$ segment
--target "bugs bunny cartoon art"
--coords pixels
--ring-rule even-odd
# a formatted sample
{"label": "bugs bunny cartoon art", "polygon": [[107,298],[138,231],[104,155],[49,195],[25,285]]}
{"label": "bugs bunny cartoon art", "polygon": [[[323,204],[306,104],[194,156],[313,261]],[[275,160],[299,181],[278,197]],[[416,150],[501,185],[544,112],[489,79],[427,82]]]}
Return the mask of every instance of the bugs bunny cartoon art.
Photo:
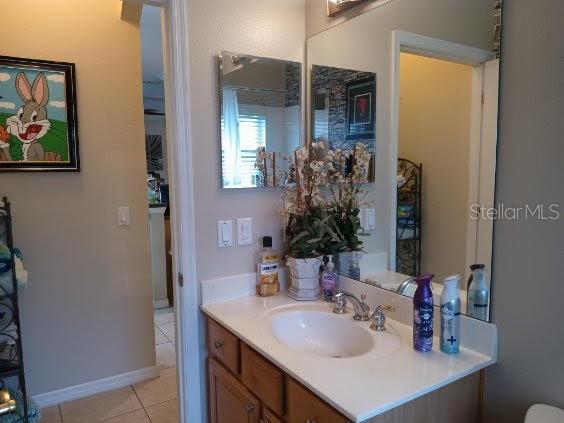
{"label": "bugs bunny cartoon art", "polygon": [[[18,138],[22,143],[23,157],[23,161],[43,161],[45,157],[45,152],[43,147],[38,141],[51,129],[51,124],[47,118],[47,106],[49,99],[49,87],[44,73],[40,73],[36,76],[32,86],[29,82],[25,74],[21,72],[17,74],[15,81],[16,90],[24,103],[19,109],[16,114],[6,119],[7,131]],[[10,161],[9,148],[3,148],[4,153]]]}

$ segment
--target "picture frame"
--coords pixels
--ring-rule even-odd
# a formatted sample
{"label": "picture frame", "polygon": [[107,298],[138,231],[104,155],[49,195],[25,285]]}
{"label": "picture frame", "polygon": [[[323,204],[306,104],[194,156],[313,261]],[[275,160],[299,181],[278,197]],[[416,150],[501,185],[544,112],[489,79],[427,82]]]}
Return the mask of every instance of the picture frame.
{"label": "picture frame", "polygon": [[376,115],[376,77],[348,82],[346,86],[346,96],[347,100],[346,111],[346,140],[371,139],[375,139]]}
{"label": "picture frame", "polygon": [[76,92],[75,64],[71,63],[0,56],[0,172],[44,171],[51,172],[79,172],[80,168]]}

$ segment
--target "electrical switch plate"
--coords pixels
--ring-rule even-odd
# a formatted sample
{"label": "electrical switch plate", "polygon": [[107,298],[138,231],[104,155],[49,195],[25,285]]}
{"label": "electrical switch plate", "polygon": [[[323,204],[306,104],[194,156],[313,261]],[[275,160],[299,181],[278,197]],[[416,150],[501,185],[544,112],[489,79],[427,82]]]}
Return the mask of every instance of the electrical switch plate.
{"label": "electrical switch plate", "polygon": [[130,207],[119,207],[117,212],[118,226],[129,226],[131,225],[130,218]]}
{"label": "electrical switch plate", "polygon": [[231,247],[232,243],[233,221],[229,220],[230,221],[218,221],[218,247],[222,248],[225,247]]}
{"label": "electrical switch plate", "polygon": [[239,246],[249,245],[253,244],[252,222],[252,218],[240,218],[242,219],[237,219],[237,223],[238,243]]}
{"label": "electrical switch plate", "polygon": [[375,209],[373,208],[367,208],[369,209],[365,209],[365,221],[366,227],[364,228],[368,231],[375,231],[376,217]]}
{"label": "electrical switch plate", "polygon": [[360,224],[363,230],[366,230],[366,221],[365,216],[366,218],[365,209],[360,209],[358,216],[359,220],[360,220]]}

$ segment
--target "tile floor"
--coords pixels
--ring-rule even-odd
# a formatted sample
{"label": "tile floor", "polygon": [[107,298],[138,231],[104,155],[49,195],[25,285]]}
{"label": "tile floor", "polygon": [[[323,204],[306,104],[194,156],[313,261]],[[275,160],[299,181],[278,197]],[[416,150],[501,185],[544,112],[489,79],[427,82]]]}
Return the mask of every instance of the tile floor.
{"label": "tile floor", "polygon": [[176,364],[174,329],[174,315],[172,307],[154,311],[154,322],[156,353],[156,359],[160,374],[158,378],[116,390],[62,404],[42,410],[43,417],[40,423],[87,423],[94,422],[117,423],[178,423],[177,403]]}

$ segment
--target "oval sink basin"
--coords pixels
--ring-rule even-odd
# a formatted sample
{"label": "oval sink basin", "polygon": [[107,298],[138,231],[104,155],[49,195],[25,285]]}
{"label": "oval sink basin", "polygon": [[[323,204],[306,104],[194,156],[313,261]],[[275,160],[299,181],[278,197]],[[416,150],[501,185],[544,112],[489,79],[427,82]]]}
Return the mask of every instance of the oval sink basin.
{"label": "oval sink basin", "polygon": [[266,328],[277,340],[290,348],[301,352],[325,357],[342,358],[360,356],[374,349],[374,341],[371,335],[365,330],[345,317],[315,310],[293,310],[289,309],[272,313],[266,316]]}

